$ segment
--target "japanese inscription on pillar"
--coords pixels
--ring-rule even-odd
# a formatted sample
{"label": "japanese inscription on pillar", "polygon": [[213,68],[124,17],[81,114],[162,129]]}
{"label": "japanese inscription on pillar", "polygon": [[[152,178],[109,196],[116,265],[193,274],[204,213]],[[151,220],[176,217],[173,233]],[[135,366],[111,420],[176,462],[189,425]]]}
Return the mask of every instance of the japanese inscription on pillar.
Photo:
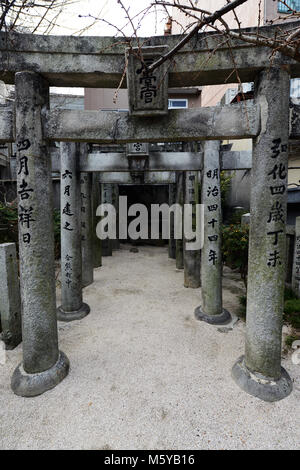
{"label": "japanese inscription on pillar", "polygon": [[[73,182],[73,172],[67,169],[62,169],[61,178],[62,191],[64,196],[63,200],[64,202],[61,208],[61,226],[63,231],[72,232],[74,229],[73,223],[74,213],[75,207],[73,207],[69,199],[71,194]],[[65,279],[66,285],[70,288],[72,281],[72,257],[68,254],[66,254],[65,258],[62,262],[62,268]]]}
{"label": "japanese inscription on pillar", "polygon": [[207,237],[206,244],[208,248],[207,258],[208,264],[214,266],[221,261],[219,258],[220,257],[219,246],[220,219],[221,209],[220,204],[221,200],[220,189],[220,173],[219,168],[208,168],[204,177],[207,181],[206,194],[206,199],[207,205],[205,208],[206,213],[205,218],[207,224],[206,237]]}
{"label": "japanese inscription on pillar", "polygon": [[87,196],[85,190],[86,187],[88,182],[88,178],[87,174],[81,173],[80,177],[81,191],[81,239],[84,243],[87,239],[87,230],[88,230],[86,217],[87,211],[87,205],[88,201],[87,200]]}
{"label": "japanese inscription on pillar", "polygon": [[282,138],[277,139],[273,139],[270,149],[270,155],[268,156],[271,170],[268,173],[268,185],[270,192],[270,206],[267,221],[268,248],[266,261],[267,265],[270,269],[281,266],[284,261],[284,255],[282,248],[283,244],[282,241],[285,236],[286,202],[286,188],[287,174],[288,170],[284,162],[284,155],[288,150],[288,142],[282,142]]}
{"label": "japanese inscription on pillar", "polygon": [[300,236],[299,234],[296,238],[295,243],[296,241],[295,250],[295,278],[300,284]]}
{"label": "japanese inscription on pillar", "polygon": [[150,72],[147,68],[168,51],[168,46],[158,46],[154,47],[149,47],[126,49],[126,60],[128,61],[127,72],[127,82],[129,103],[130,115],[145,116],[166,115],[168,112],[168,63],[166,62],[157,68]]}
{"label": "japanese inscription on pillar", "polygon": [[295,236],[295,244],[294,253],[293,266],[292,283],[292,287],[297,296],[300,298],[300,217],[296,217]]}
{"label": "japanese inscription on pillar", "polygon": [[32,193],[35,191],[30,187],[29,180],[31,170],[28,163],[33,161],[26,156],[26,151],[32,146],[28,138],[17,143],[17,151],[22,152],[20,155],[18,169],[18,186],[17,190],[19,203],[18,208],[18,215],[20,227],[21,240],[24,246],[31,244],[31,230],[32,224],[36,222],[34,218],[34,213],[35,207],[32,201]]}

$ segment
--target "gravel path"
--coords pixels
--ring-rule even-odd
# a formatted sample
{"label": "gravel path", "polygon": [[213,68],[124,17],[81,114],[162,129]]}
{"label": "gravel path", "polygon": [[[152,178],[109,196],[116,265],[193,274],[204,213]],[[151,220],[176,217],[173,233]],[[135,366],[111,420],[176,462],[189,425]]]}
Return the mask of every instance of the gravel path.
{"label": "gravel path", "polygon": [[[295,381],[293,394],[281,402],[269,404],[243,393],[230,378],[231,366],[244,350],[244,325],[241,321],[229,333],[221,333],[215,327],[193,320],[193,310],[200,302],[200,289],[184,289],[183,284],[183,272],[175,270],[175,262],[167,257],[167,248],[141,247],[138,253],[130,253],[127,246],[112,256],[103,260],[103,267],[95,271],[95,283],[84,290],[85,301],[91,306],[91,314],[81,321],[59,325],[60,347],[69,357],[71,364],[70,374],[58,387],[39,397],[27,399],[14,396],[9,385],[12,372],[22,357],[22,348],[7,352],[7,363],[0,367],[0,449],[294,449],[299,448],[300,366],[293,365],[289,357],[282,362]],[[237,281],[225,279],[224,307],[234,312],[237,308],[237,294],[232,292],[241,287]]]}

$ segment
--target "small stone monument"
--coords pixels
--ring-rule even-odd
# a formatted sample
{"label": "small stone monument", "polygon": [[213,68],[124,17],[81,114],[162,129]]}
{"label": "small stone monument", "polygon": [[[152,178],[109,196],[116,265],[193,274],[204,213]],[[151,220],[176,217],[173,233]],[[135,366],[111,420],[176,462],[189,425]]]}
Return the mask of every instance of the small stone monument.
{"label": "small stone monument", "polygon": [[126,155],[128,159],[128,165],[131,177],[136,184],[144,184],[144,171],[148,168],[149,158],[149,143],[141,143],[137,142],[135,143],[131,143],[126,145]]}
{"label": "small stone monument", "polygon": [[134,143],[130,143],[126,145],[126,151],[127,157],[145,156],[149,156],[149,144],[147,143],[143,143],[138,142]]}
{"label": "small stone monument", "polygon": [[130,114],[133,116],[151,116],[166,115],[168,112],[168,67],[167,61],[153,71],[149,72],[147,68],[168,51],[168,46],[156,46],[154,47],[149,47],[126,49],[126,60],[128,61],[127,76],[127,82]]}

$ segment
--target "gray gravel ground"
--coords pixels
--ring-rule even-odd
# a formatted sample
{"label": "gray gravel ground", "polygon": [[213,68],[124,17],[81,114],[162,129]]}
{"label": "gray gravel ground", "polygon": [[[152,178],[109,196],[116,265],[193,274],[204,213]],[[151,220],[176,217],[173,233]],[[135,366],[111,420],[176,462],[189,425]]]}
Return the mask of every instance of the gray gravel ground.
{"label": "gray gravel ground", "polygon": [[[300,366],[293,365],[289,356],[282,362],[294,380],[294,393],[283,401],[269,404],[247,395],[236,386],[230,375],[232,365],[244,350],[244,324],[240,321],[231,332],[221,333],[214,327],[194,320],[193,311],[200,302],[200,289],[184,289],[183,284],[183,272],[175,270],[175,262],[167,257],[167,248],[141,247],[138,253],[130,253],[127,246],[109,258],[103,258],[103,267],[95,271],[95,283],[84,290],[85,301],[91,306],[91,314],[83,320],[67,324],[59,323],[60,347],[69,357],[71,364],[70,374],[59,386],[39,397],[27,399],[14,396],[9,385],[12,372],[23,356],[21,346],[7,353],[7,363],[0,367],[0,449],[287,449],[299,448],[300,437],[299,420],[300,386]],[[242,287],[236,281],[224,279],[224,307],[234,312],[237,308],[237,294],[232,292]]]}

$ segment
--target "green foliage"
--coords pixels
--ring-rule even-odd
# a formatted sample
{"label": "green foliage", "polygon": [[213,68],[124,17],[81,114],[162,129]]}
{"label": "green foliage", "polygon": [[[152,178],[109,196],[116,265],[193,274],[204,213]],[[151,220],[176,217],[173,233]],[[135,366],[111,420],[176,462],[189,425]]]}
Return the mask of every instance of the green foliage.
{"label": "green foliage", "polygon": [[[18,217],[17,204],[15,200],[13,203],[6,205],[0,202],[0,243],[15,242],[17,247],[17,254],[18,252]],[[60,256],[60,212],[54,208],[53,218],[54,228],[55,257],[57,260]]]}
{"label": "green foliage", "polygon": [[294,289],[289,288],[285,288],[284,295],[284,299],[285,301],[289,300],[296,299],[298,298],[293,290]]}
{"label": "green foliage", "polygon": [[287,336],[285,340],[285,343],[290,349],[294,341],[300,340],[299,339],[299,337],[291,335]]}
{"label": "green foliage", "polygon": [[6,205],[0,202],[0,243],[13,242],[17,243],[18,239],[18,219],[17,208],[15,203],[8,204]]}
{"label": "green foliage", "polygon": [[225,171],[221,171],[220,178],[221,194],[221,198],[222,210],[224,211],[227,196],[230,189],[231,183],[232,178],[234,177],[234,173],[228,174],[229,173]]}
{"label": "green foliage", "polygon": [[284,321],[290,324],[294,328],[300,328],[300,299],[289,299],[291,300],[286,300],[284,304]]}
{"label": "green foliage", "polygon": [[249,236],[249,229],[247,226],[235,225],[231,224],[230,226],[222,226],[222,251],[223,259],[224,263],[232,269],[238,269],[246,286],[247,273],[248,267],[248,258]]}

